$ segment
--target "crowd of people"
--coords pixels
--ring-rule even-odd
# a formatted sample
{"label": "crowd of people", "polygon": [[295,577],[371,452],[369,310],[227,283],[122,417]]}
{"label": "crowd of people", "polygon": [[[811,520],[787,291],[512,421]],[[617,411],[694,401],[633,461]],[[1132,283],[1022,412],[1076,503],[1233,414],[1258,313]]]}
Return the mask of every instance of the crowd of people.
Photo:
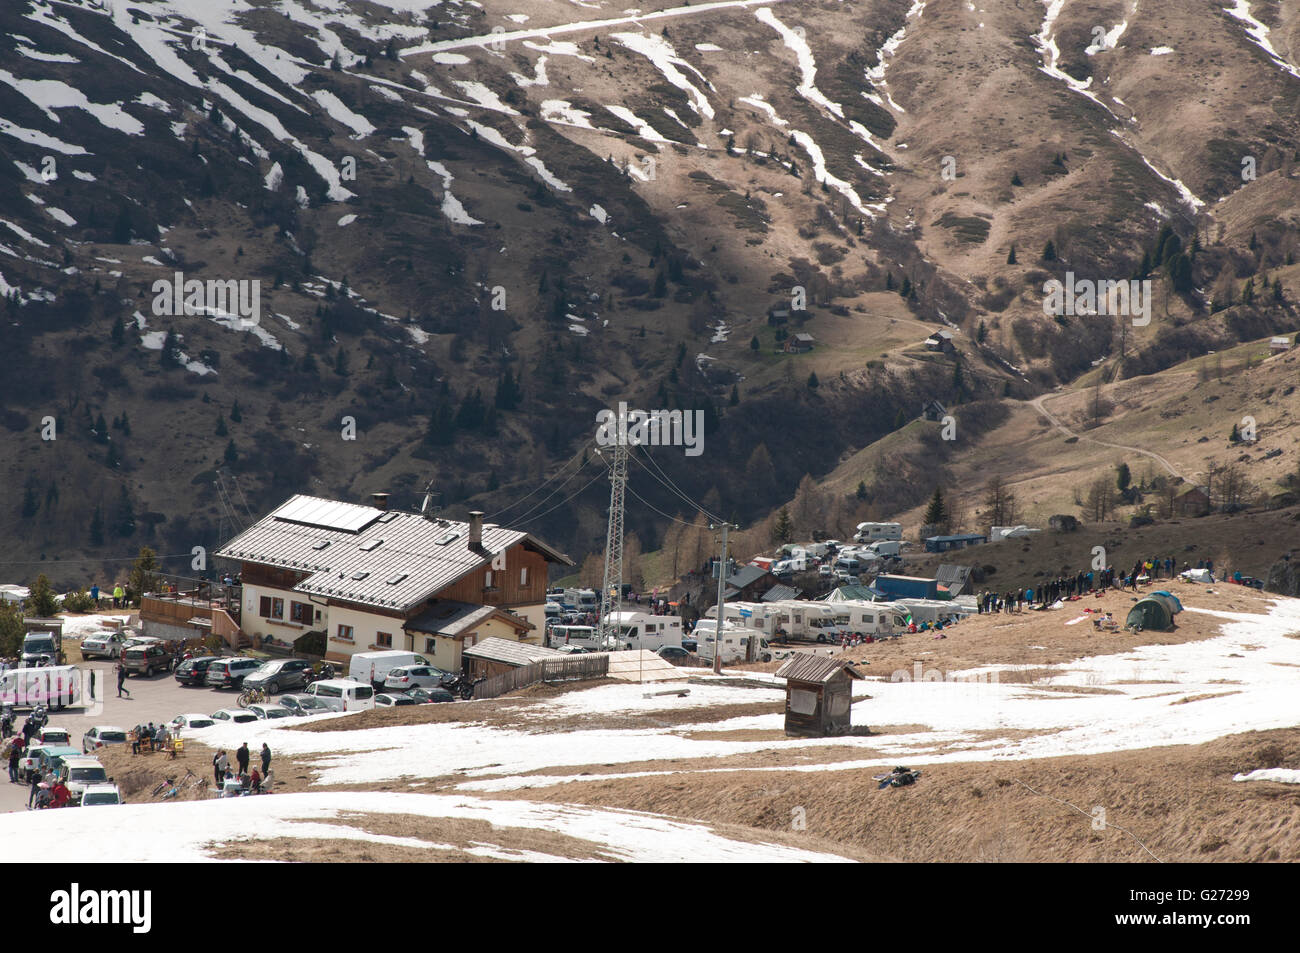
{"label": "crowd of people", "polygon": [[[217,752],[212,759],[214,780],[217,790],[223,794],[230,793],[241,793],[258,794],[269,790],[272,783],[272,774],[271,767],[272,755],[268,744],[264,743],[260,753],[260,772],[257,766],[250,767],[250,752],[246,741],[235,752],[237,772],[231,768],[229,757],[224,749]],[[232,791],[231,782],[237,782],[238,787],[237,791]]]}
{"label": "crowd of people", "polygon": [[[1110,589],[1130,589],[1136,592],[1140,582],[1151,581],[1163,577],[1173,579],[1179,569],[1174,557],[1156,557],[1138,559],[1127,573],[1112,567],[1096,570],[1083,571],[1050,579],[1035,588],[1021,588],[1000,592],[984,590],[977,597],[978,613],[1016,613],[1036,605],[1040,607],[1050,606],[1059,600]],[[1195,568],[1213,572],[1213,560],[1201,559]],[[1185,561],[1182,572],[1193,568]]]}

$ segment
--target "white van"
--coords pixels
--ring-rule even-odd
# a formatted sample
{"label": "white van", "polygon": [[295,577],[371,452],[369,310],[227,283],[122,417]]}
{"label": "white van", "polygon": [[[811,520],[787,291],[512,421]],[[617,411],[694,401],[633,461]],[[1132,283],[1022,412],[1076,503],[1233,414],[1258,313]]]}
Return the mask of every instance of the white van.
{"label": "white van", "polygon": [[11,669],[0,676],[0,705],[16,708],[33,708],[41,706],[54,710],[77,704],[82,700],[80,672],[74,665]]}
{"label": "white van", "polygon": [[858,524],[854,539],[859,542],[871,542],[877,540],[901,540],[902,523],[894,522],[866,522]]}
{"label": "white van", "polygon": [[834,608],[836,624],[843,630],[855,634],[886,637],[895,635],[906,630],[908,612],[906,608],[890,603],[876,603],[861,601],[826,603]]}
{"label": "white van", "polygon": [[349,678],[323,680],[315,682],[308,686],[305,693],[316,698],[330,710],[347,712],[374,708],[374,689],[370,686]]}
{"label": "white van", "polygon": [[383,650],[353,654],[350,659],[347,677],[364,684],[369,684],[376,688],[381,688],[391,668],[414,665],[432,665],[430,661],[422,655],[413,652],[396,650]]}

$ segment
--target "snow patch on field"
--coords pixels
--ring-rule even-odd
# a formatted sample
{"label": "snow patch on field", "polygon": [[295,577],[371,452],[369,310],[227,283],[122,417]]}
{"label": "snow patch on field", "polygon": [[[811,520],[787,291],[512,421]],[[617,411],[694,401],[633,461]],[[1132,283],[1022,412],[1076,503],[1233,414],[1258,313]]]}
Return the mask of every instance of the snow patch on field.
{"label": "snow patch on field", "polygon": [[1166,46],[1158,46],[1160,47],[1151,48],[1149,52],[1150,55],[1155,56],[1172,54],[1174,52],[1173,48]]}
{"label": "snow patch on field", "polygon": [[316,101],[322,105],[333,119],[353,131],[355,140],[375,133],[376,127],[363,116],[353,111],[334,94],[326,90],[317,90],[312,94]]}
{"label": "snow patch on field", "polygon": [[605,109],[637,130],[636,134],[642,138],[658,143],[666,143],[670,142],[656,130],[628,108],[620,105],[604,105]]}
{"label": "snow patch on field", "polygon": [[816,69],[815,59],[804,35],[788,27],[775,16],[769,7],[762,7],[755,12],[756,18],[779,33],[787,47],[794,52],[798,61],[802,79],[797,87],[799,94],[809,101],[831,113],[839,119],[843,119],[843,110],[839,104],[829,101],[815,85]]}
{"label": "snow patch on field", "polygon": [[111,129],[133,136],[144,135],[144,124],[123,110],[120,104],[113,103],[101,104],[90,101],[83,92],[61,81],[46,79],[42,80],[22,79],[0,68],[0,81],[9,85],[43,111],[46,117],[57,124],[60,120],[55,110],[73,108],[87,112],[103,125]]}
{"label": "snow patch on field", "polygon": [[1300,784],[1300,770],[1276,768],[1277,769],[1259,769],[1244,773],[1235,774],[1232,780],[1237,782],[1256,781],[1269,781],[1290,784]]}
{"label": "snow patch on field", "polygon": [[[96,863],[111,857],[114,863],[188,863],[212,861],[211,849],[256,839],[280,843],[292,838],[336,839],[436,850],[449,847],[419,838],[372,834],[347,823],[321,823],[360,814],[397,814],[488,822],[495,828],[549,831],[603,845],[597,852],[610,861],[663,863],[710,862],[843,862],[838,856],[768,843],[737,842],[706,827],[648,813],[512,800],[391,792],[281,793],[270,797],[204,800],[163,805],[133,804],[95,811],[12,813],[0,817],[0,835],[16,856],[54,856],[64,863]],[[550,862],[564,859],[536,852],[507,850],[488,843],[468,848],[471,853],[506,859]],[[111,854],[104,851],[104,843],[114,844]]]}
{"label": "snow patch on field", "polygon": [[614,33],[609,37],[625,47],[647,58],[668,81],[688,95],[692,109],[707,119],[714,119],[714,111],[705,94],[690,81],[678,67],[682,67],[693,72],[709,85],[697,71],[678,56],[672,45],[661,36],[641,33]]}
{"label": "snow patch on field", "polygon": [[1270,29],[1251,14],[1251,3],[1246,0],[1236,0],[1232,8],[1224,7],[1224,11],[1245,25],[1245,31],[1253,43],[1265,52],[1278,67],[1296,78],[1300,78],[1300,71],[1274,48],[1269,38]]}
{"label": "snow patch on field", "polygon": [[1083,50],[1087,56],[1092,56],[1101,51],[1115,49],[1119,39],[1126,30],[1128,25],[1128,21],[1123,21],[1103,34],[1099,42],[1095,41]]}
{"label": "snow patch on field", "polygon": [[451,191],[452,175],[442,163],[427,159],[425,155],[423,132],[416,127],[406,126],[402,129],[407,135],[411,147],[420,157],[425,159],[427,167],[442,179],[443,187],[443,198],[441,210],[446,218],[455,224],[470,226],[484,224],[469,215],[460,201]]}
{"label": "snow patch on field", "polygon": [[541,104],[541,118],[546,121],[557,122],[588,129],[594,129],[590,122],[590,113],[572,106],[569,102],[562,100],[544,100]]}
{"label": "snow patch on field", "polygon": [[[907,35],[907,21],[921,17],[925,7],[925,0],[916,0],[906,14],[904,25],[888,38],[878,51],[876,65],[866,70],[866,78],[877,88],[887,87],[886,75],[889,63]],[[885,99],[892,108],[899,112],[906,112],[903,108],[893,101],[892,97],[886,90]]]}

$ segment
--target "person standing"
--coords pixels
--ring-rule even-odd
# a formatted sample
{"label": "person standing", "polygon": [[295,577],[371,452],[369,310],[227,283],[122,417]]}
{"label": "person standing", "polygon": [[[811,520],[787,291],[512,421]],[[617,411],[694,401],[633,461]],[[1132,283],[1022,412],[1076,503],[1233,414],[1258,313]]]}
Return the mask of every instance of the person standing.
{"label": "person standing", "polygon": [[265,777],[269,770],[272,758],[272,754],[268,744],[264,742],[261,751],[261,774]]}
{"label": "person standing", "polygon": [[9,777],[11,783],[18,783],[19,779],[18,772],[19,764],[22,754],[23,749],[18,738],[16,737],[10,739],[10,750],[8,762]]}
{"label": "person standing", "polygon": [[93,584],[90,590],[90,595],[97,610],[99,603],[99,588],[97,584]]}
{"label": "person standing", "polygon": [[95,670],[92,666],[89,670],[88,680],[90,697],[92,701],[95,699]]}
{"label": "person standing", "polygon": [[117,665],[117,697],[122,698],[124,691],[127,698],[131,699],[131,694],[129,690],[125,688],[126,670],[122,662],[120,660]]}
{"label": "person standing", "polygon": [[247,744],[245,741],[236,752],[236,758],[239,770],[238,774],[247,774],[248,765],[250,756]]}

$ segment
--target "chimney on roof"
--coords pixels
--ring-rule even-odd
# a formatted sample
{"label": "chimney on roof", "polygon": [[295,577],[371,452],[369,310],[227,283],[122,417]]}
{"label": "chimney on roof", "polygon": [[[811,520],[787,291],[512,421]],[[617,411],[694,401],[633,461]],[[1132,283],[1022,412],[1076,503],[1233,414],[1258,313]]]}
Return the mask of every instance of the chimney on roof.
{"label": "chimney on roof", "polygon": [[469,534],[468,547],[472,550],[478,550],[482,548],[482,536],[484,513],[481,511],[471,511],[469,514]]}
{"label": "chimney on roof", "polygon": [[387,510],[388,506],[388,501],[389,495],[386,493],[372,493],[372,499],[374,508],[381,510]]}

